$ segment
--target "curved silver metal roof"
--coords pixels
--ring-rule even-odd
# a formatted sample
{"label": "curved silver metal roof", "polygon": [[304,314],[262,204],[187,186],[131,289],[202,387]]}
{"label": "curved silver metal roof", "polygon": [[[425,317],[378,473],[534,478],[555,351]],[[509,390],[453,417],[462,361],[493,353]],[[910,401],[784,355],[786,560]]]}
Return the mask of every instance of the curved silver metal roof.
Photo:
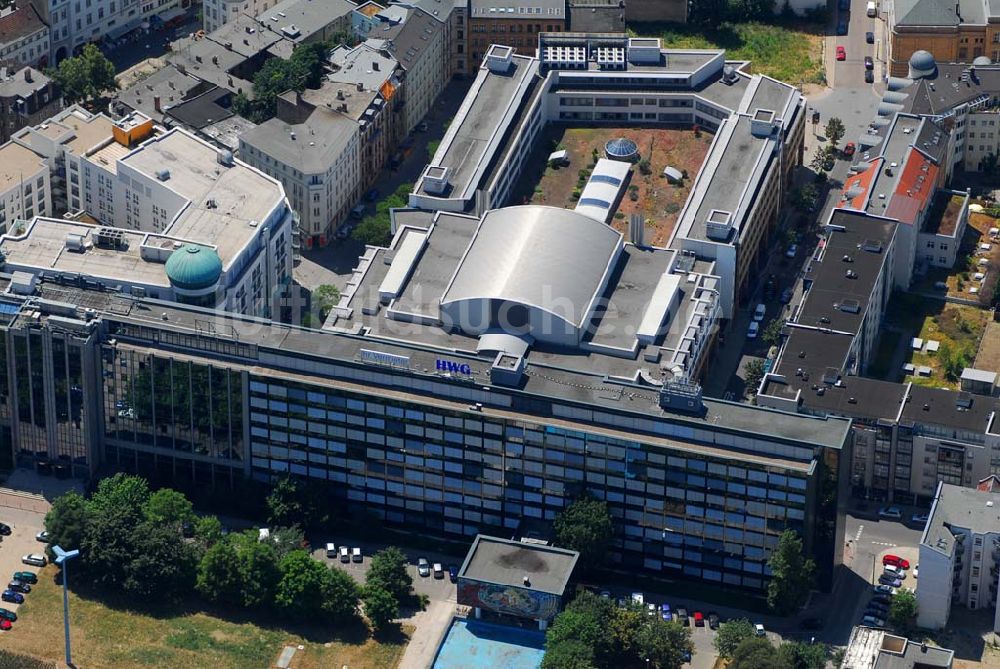
{"label": "curved silver metal roof", "polygon": [[606,224],[570,210],[545,206],[527,205],[492,210],[486,213],[441,299],[442,307],[458,301],[485,299],[514,303],[547,311],[579,328],[590,313],[622,248],[622,235]]}

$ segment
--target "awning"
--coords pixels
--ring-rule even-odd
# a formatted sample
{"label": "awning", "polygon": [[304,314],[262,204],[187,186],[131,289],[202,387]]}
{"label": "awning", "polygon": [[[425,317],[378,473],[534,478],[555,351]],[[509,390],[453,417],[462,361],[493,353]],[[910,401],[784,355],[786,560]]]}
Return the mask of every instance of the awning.
{"label": "awning", "polygon": [[185,13],[185,10],[179,7],[174,7],[158,14],[159,19],[166,23],[181,16]]}
{"label": "awning", "polygon": [[116,27],[107,32],[105,37],[107,41],[113,41],[139,28],[140,19],[131,23]]}

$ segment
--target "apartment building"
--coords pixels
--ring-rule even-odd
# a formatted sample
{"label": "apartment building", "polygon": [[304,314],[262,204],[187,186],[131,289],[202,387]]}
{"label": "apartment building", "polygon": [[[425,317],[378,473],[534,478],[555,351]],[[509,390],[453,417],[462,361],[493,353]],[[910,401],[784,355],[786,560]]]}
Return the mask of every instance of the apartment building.
{"label": "apartment building", "polygon": [[885,15],[889,34],[888,55],[890,76],[905,77],[908,73],[910,57],[916,52],[923,51],[931,53],[938,61],[969,64],[978,58],[984,57],[1000,62],[1000,25],[997,20],[1000,16],[995,5],[987,0],[960,0],[954,3],[943,3],[932,0],[904,0],[900,2],[887,2],[881,5]]}
{"label": "apartment building", "polygon": [[922,628],[941,629],[947,626],[952,609],[958,605],[973,610],[986,610],[993,613],[993,632],[1000,632],[1000,619],[996,610],[998,585],[1000,573],[1000,477],[993,475],[985,478],[974,488],[965,488],[943,482],[938,484],[928,520],[920,539],[920,578],[917,585],[918,615],[917,624]]}
{"label": "apartment building", "polygon": [[303,104],[300,94],[290,91],[279,100],[277,116],[254,128],[240,137],[240,155],[247,163],[281,182],[293,209],[298,215],[302,242],[308,249],[315,245],[324,246],[331,240],[336,229],[359,200],[362,169],[358,122],[341,113],[326,107]]}
{"label": "apartment building", "polygon": [[405,99],[403,127],[405,133],[412,132],[432,108],[449,79],[451,62],[448,41],[448,24],[422,9],[413,8],[404,23],[389,26],[388,30],[381,31],[378,36],[369,38],[370,47],[388,52],[404,70]]}
{"label": "apartment building", "polygon": [[337,37],[350,34],[352,27],[352,14],[357,5],[347,0],[324,0],[320,2],[312,0],[283,0],[257,15],[256,20],[263,28],[289,40],[296,45],[306,43],[328,42]]}
{"label": "apartment building", "polygon": [[49,170],[42,158],[30,150],[14,142],[8,142],[0,146],[0,232],[4,233],[16,229],[18,225],[36,215],[44,216],[52,213],[52,197]]}
{"label": "apartment building", "polygon": [[50,61],[50,30],[32,3],[25,3],[0,16],[0,62],[22,66],[33,66],[41,69],[46,67]]}
{"label": "apartment building", "polygon": [[253,17],[259,16],[265,13],[277,4],[279,0],[203,0],[203,9],[202,7],[204,30],[208,33],[217,30],[227,23],[234,20],[241,15]]}
{"label": "apartment building", "polygon": [[8,141],[14,133],[26,126],[36,124],[56,114],[62,108],[62,100],[52,80],[40,71],[28,66],[17,70],[0,66],[0,143]]}
{"label": "apartment building", "polygon": [[540,33],[565,32],[568,27],[568,15],[565,0],[531,0],[527,2],[519,2],[511,0],[470,0],[468,20],[468,71],[473,73],[483,60],[490,45],[497,44],[513,47],[517,54],[530,56],[534,55]]}

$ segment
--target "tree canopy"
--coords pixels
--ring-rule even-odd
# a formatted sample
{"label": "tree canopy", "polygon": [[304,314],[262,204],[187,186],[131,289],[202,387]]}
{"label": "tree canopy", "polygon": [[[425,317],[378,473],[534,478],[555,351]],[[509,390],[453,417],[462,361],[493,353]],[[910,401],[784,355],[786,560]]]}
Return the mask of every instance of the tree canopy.
{"label": "tree canopy", "polygon": [[399,548],[391,546],[377,552],[372,556],[369,569],[366,576],[366,586],[379,586],[394,597],[397,602],[403,601],[410,595],[412,584],[412,578],[406,568],[407,558]]}
{"label": "tree canopy", "polygon": [[831,117],[828,121],[825,128],[825,135],[832,146],[836,146],[844,136],[846,131],[843,122],[838,117]]}
{"label": "tree canopy", "polygon": [[557,515],[554,523],[555,543],[559,546],[580,552],[578,565],[584,572],[600,566],[604,559],[613,535],[613,528],[611,516],[605,501],[589,498],[582,498],[573,502]]}
{"label": "tree canopy", "polygon": [[397,187],[395,191],[377,203],[375,214],[367,216],[355,227],[351,234],[352,239],[369,245],[382,246],[386,245],[391,237],[391,219],[390,210],[394,208],[403,208],[408,206],[408,197],[413,188],[413,183],[404,183]]}
{"label": "tree canopy", "polygon": [[736,650],[742,642],[755,636],[755,630],[751,621],[745,618],[728,620],[720,625],[713,643],[722,658],[732,658]]}
{"label": "tree canopy", "polygon": [[285,476],[276,483],[266,500],[266,504],[268,511],[268,521],[272,526],[285,527],[298,526],[308,528],[323,522],[326,518],[326,514],[323,509],[320,493],[316,486],[290,476]]}
{"label": "tree canopy", "polygon": [[274,57],[266,60],[254,76],[253,83],[254,100],[242,94],[236,96],[233,107],[236,113],[255,123],[264,123],[276,114],[276,98],[288,90],[302,91],[306,88],[318,88],[321,84],[325,54],[331,46],[324,42],[298,45],[288,60]]}
{"label": "tree canopy", "polygon": [[772,573],[772,577],[768,587],[768,606],[775,612],[781,615],[789,615],[802,606],[814,584],[816,570],[814,560],[804,557],[802,540],[794,530],[787,529],[781,535],[777,546],[772,553],[768,561],[768,565]]}
{"label": "tree canopy", "polygon": [[67,104],[94,100],[107,91],[114,91],[119,88],[115,76],[115,67],[94,44],[86,44],[79,55],[62,60],[56,68],[50,70],[49,74],[59,87]]}
{"label": "tree canopy", "polygon": [[899,631],[905,633],[910,631],[916,619],[918,611],[918,603],[915,594],[909,589],[902,588],[898,592],[892,599],[889,611],[889,622]]}
{"label": "tree canopy", "polygon": [[391,593],[379,584],[369,584],[365,586],[362,598],[364,605],[364,612],[376,634],[384,633],[392,626],[393,622],[399,615],[399,606],[397,598]]}

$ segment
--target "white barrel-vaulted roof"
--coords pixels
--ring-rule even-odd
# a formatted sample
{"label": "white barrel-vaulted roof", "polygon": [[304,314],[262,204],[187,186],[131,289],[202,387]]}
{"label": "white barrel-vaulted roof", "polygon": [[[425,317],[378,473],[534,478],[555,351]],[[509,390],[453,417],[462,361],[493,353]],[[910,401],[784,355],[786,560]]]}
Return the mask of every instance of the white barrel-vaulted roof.
{"label": "white barrel-vaulted roof", "polygon": [[[621,234],[605,224],[570,210],[544,206],[526,205],[493,210],[486,213],[442,296],[441,309],[451,322],[467,332],[478,332],[507,325],[496,321],[498,311],[517,305],[530,311],[521,330],[528,329],[535,339],[573,343],[578,342],[608,281],[623,245]],[[567,332],[552,333],[539,330],[539,324],[551,322],[553,316],[565,323]]]}

